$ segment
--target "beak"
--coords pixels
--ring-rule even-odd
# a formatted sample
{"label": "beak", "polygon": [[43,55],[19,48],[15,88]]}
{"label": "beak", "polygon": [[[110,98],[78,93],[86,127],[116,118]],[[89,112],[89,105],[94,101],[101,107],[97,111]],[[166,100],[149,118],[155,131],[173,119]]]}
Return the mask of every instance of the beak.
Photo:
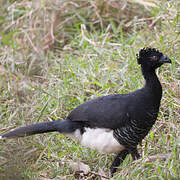
{"label": "beak", "polygon": [[171,58],[170,60],[167,56],[163,55],[160,59],[159,61],[162,63],[171,63]]}

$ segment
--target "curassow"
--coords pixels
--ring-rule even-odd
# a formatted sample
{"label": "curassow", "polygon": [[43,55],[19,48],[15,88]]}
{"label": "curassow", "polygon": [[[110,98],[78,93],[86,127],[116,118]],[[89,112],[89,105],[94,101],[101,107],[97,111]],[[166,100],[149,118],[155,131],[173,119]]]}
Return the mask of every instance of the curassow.
{"label": "curassow", "polygon": [[31,135],[56,131],[77,139],[83,146],[107,153],[115,153],[117,154],[110,168],[111,174],[116,173],[116,167],[120,165],[128,154],[132,155],[133,160],[138,159],[140,156],[137,150],[137,146],[149,132],[156,120],[158,115],[162,93],[162,88],[159,80],[155,72],[156,68],[160,67],[163,63],[171,63],[170,59],[154,48],[142,48],[137,56],[137,61],[141,66],[142,73],[145,80],[145,84],[143,88],[127,94],[118,94],[103,96],[86,102],[80,105],[69,114],[65,120],[60,120],[49,122],[43,122],[19,128],[3,134],[0,138],[12,138],[29,136]]}

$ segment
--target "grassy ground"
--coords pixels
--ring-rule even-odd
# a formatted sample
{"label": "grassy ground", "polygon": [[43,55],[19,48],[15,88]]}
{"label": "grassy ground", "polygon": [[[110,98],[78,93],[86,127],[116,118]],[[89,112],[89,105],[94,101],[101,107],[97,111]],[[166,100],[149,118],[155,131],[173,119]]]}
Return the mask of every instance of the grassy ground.
{"label": "grassy ground", "polygon": [[[180,18],[178,12],[180,5],[179,1],[164,1],[158,4],[153,1],[145,1],[141,4],[137,4],[130,0],[126,5],[125,1],[112,1],[92,0],[54,1],[45,0],[39,1],[5,0],[0,2],[0,130],[0,134],[13,128],[37,122],[64,119],[72,109],[89,99],[108,94],[130,92],[142,87],[144,82],[139,67],[136,62],[136,54],[142,47],[147,46],[155,47],[171,58],[172,64],[161,67],[157,72],[163,87],[163,96],[158,120],[139,148],[142,158],[136,162],[132,162],[131,157],[127,158],[113,179],[177,179],[180,172],[179,150],[180,142],[179,132],[180,116],[180,33]],[[79,146],[77,142],[69,139],[58,133],[50,133],[26,138],[0,141],[0,180],[13,179],[73,179],[77,178],[88,179],[102,179],[101,175],[106,174],[114,156],[99,153]],[[72,166],[72,161],[88,165],[91,170],[87,175],[79,175]]]}

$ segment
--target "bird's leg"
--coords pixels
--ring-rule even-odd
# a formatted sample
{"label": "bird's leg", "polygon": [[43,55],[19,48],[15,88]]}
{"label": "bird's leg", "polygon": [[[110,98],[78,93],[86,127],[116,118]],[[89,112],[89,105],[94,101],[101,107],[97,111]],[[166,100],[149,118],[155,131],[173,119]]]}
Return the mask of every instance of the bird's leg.
{"label": "bird's leg", "polygon": [[131,154],[133,161],[139,159],[140,158],[140,154],[138,152],[137,147],[133,149],[131,149],[129,150],[129,154]]}
{"label": "bird's leg", "polygon": [[110,166],[110,170],[111,176],[116,172],[117,168],[123,161],[129,153],[129,151],[125,149],[125,150],[122,151],[117,155],[112,163],[111,168]]}

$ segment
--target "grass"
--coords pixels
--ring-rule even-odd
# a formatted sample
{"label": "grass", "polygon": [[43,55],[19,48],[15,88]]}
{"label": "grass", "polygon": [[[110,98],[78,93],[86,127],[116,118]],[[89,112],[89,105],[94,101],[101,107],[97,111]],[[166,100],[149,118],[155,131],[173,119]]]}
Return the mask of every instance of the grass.
{"label": "grass", "polygon": [[[142,47],[147,46],[155,47],[167,55],[172,59],[172,64],[161,67],[157,72],[163,87],[163,96],[158,120],[151,131],[139,147],[142,158],[134,163],[130,156],[124,161],[114,179],[178,179],[180,172],[179,150],[180,140],[179,136],[180,102],[180,46],[179,30],[180,21],[179,14],[180,3],[176,1],[154,2],[152,7],[146,4],[138,4],[128,0],[128,5],[115,3],[110,5],[105,1],[71,1],[54,2],[46,0],[37,2],[20,0],[16,1],[10,0],[0,2],[0,87],[0,134],[13,128],[41,121],[50,121],[65,118],[71,110],[87,100],[104,95],[116,93],[126,93],[142,87],[144,82],[139,67],[136,62],[136,54]],[[0,179],[75,179],[75,173],[70,165],[69,161],[82,162],[88,165],[93,173],[80,177],[84,179],[100,179],[100,167],[108,176],[108,169],[114,156],[103,154],[81,147],[77,142],[57,133],[50,133],[26,138],[0,141]],[[120,13],[117,7],[126,8]]]}

